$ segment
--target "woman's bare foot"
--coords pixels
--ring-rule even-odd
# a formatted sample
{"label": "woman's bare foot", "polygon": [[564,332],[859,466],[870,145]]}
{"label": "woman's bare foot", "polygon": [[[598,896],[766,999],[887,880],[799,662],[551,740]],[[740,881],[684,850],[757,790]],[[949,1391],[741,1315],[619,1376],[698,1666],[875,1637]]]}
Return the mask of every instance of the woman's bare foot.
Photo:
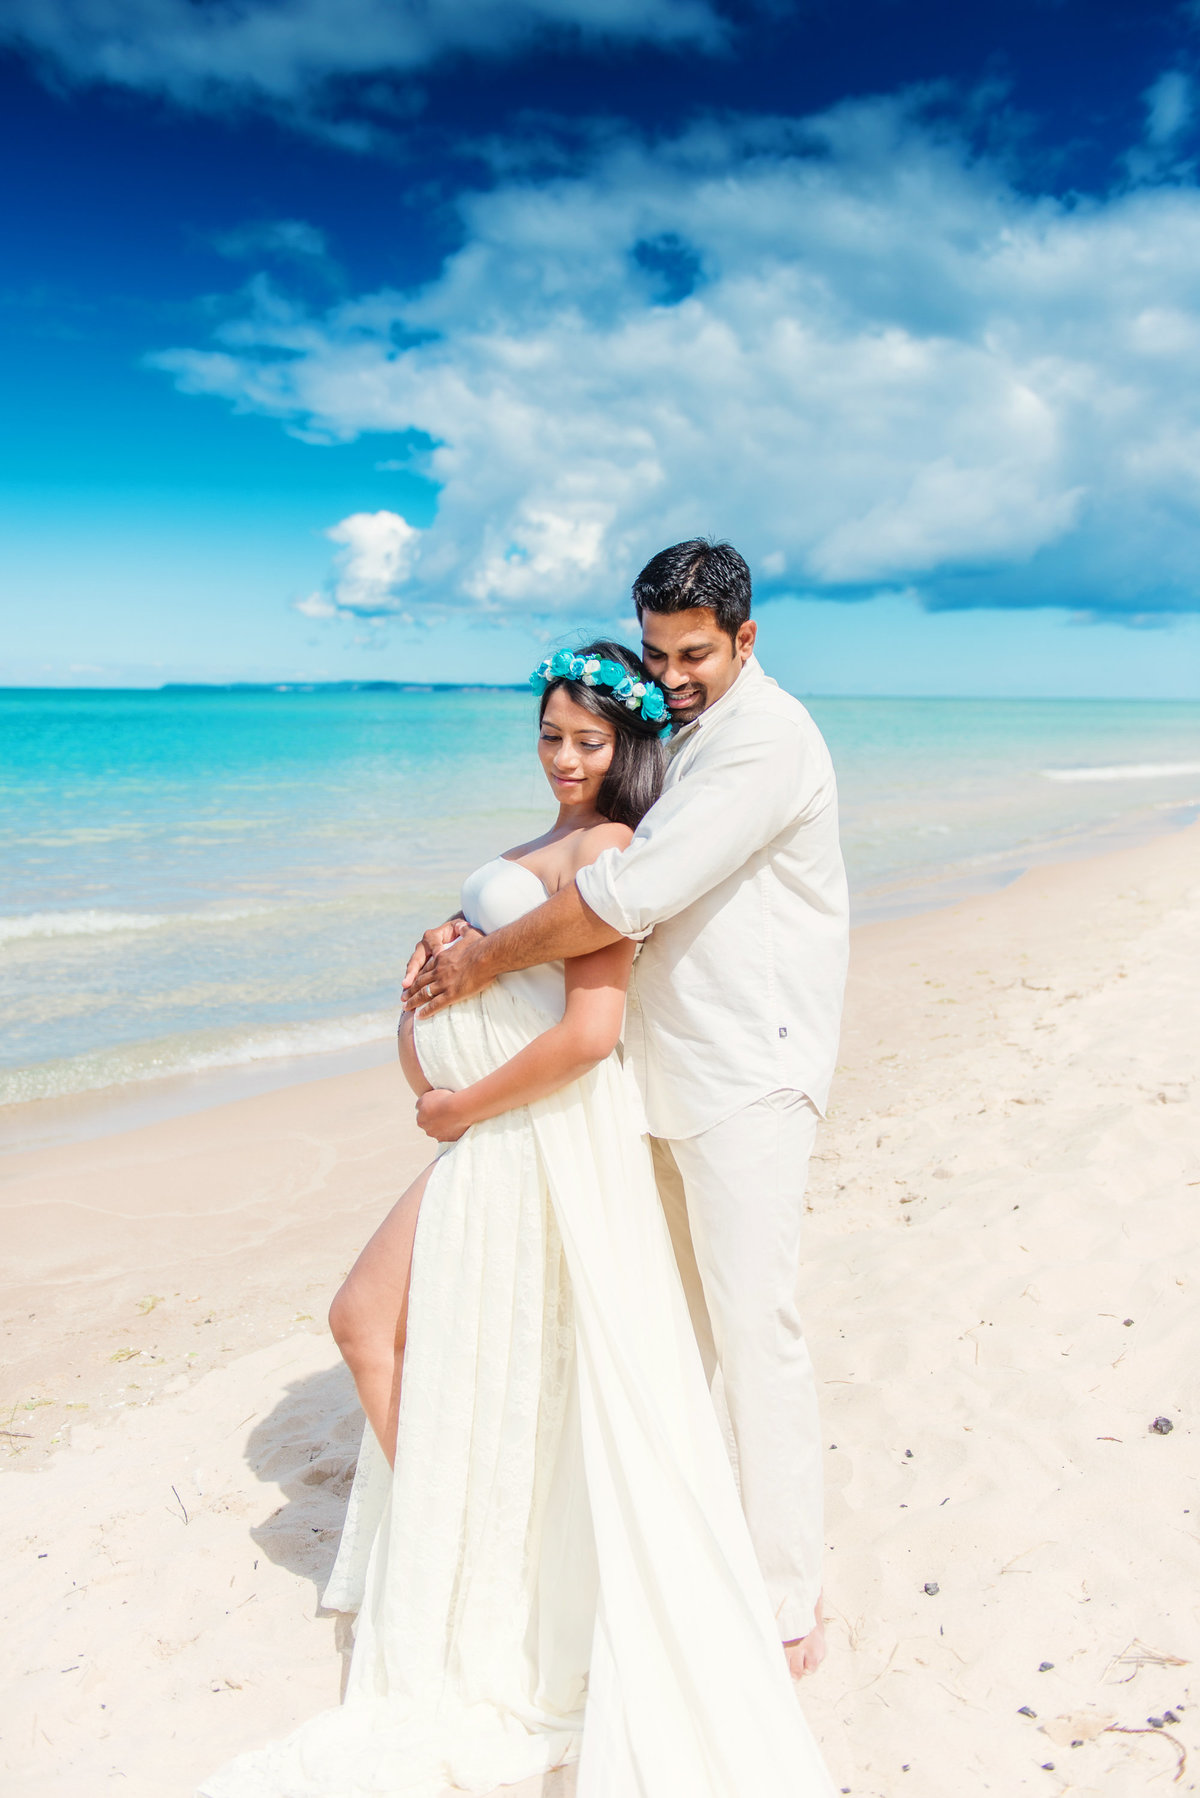
{"label": "woman's bare foot", "polygon": [[815,1606],[815,1625],[806,1636],[783,1643],[791,1677],[796,1680],[816,1671],[826,1656],[826,1647],[823,1614],[823,1600],[819,1597]]}

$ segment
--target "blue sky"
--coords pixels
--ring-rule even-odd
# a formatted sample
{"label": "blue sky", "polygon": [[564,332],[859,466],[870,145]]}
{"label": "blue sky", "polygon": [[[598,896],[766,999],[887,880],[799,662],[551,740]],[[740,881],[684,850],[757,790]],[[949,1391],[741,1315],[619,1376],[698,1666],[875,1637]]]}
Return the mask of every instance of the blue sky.
{"label": "blue sky", "polygon": [[799,691],[1200,695],[1200,5],[1106,0],[721,4],[706,0],[245,0],[7,0],[0,18],[0,104],[9,143],[0,350],[9,424],[0,453],[0,684],[154,684],[163,679],[521,678],[549,639],[626,618],[630,576],[662,543],[696,533],[729,536],[752,561],[766,661]]}

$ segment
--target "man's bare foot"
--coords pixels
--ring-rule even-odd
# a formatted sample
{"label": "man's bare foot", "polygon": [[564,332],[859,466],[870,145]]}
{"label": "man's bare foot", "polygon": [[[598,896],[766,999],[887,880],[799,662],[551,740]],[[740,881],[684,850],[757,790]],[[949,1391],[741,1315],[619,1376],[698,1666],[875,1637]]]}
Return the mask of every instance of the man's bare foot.
{"label": "man's bare foot", "polygon": [[783,1643],[784,1650],[792,1678],[797,1680],[816,1671],[826,1656],[826,1646],[823,1613],[823,1600],[819,1597],[815,1606],[815,1624],[806,1636]]}

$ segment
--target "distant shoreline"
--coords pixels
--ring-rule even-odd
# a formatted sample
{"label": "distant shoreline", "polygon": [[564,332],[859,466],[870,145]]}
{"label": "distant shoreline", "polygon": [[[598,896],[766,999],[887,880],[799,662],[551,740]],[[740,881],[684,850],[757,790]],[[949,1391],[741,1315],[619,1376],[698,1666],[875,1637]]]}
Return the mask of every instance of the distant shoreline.
{"label": "distant shoreline", "polygon": [[[49,685],[0,682],[0,696],[25,695],[87,696],[98,695],[146,695],[202,693],[269,693],[392,692],[406,693],[501,692],[529,693],[528,682],[385,680],[287,680],[212,682],[171,682],[123,686]],[[1200,695],[1039,694],[831,692],[786,688],[805,704],[838,701],[923,705],[929,704],[1037,707],[1069,705],[1078,706],[1200,707]]]}
{"label": "distant shoreline", "polygon": [[72,686],[0,685],[0,695],[55,695],[68,696],[115,695],[119,696],[206,693],[241,693],[262,695],[276,693],[396,692],[400,693],[513,692],[529,694],[528,682],[495,683],[479,681],[359,680],[311,681],[298,679],[290,681],[177,682],[132,686]]}
{"label": "distant shoreline", "polygon": [[343,680],[321,682],[299,681],[257,682],[168,682],[148,691],[167,693],[220,692],[272,693],[315,692],[382,692],[421,693],[527,691],[527,683],[507,683],[370,680],[366,681]]}

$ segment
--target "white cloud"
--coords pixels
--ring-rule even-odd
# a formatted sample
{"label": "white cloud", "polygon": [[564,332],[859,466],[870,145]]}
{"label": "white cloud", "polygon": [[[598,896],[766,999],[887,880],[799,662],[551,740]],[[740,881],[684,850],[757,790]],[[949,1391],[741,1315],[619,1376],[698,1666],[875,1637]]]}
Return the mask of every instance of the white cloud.
{"label": "white cloud", "polygon": [[319,620],[341,617],[375,620],[404,614],[401,596],[410,575],[413,547],[420,533],[397,513],[383,510],[373,513],[355,513],[324,533],[338,548],[334,559],[335,571],[325,590],[316,592],[297,602],[294,609],[306,617]]}
{"label": "white cloud", "polygon": [[[192,107],[220,106],[234,100],[264,103],[283,110],[307,108],[331,79],[415,72],[454,52],[504,54],[548,33],[570,32],[591,38],[694,43],[712,48],[724,38],[724,28],[709,0],[436,0],[208,0],[200,6],[192,0],[7,0],[0,21],[0,40],[48,60],[65,79],[159,92]],[[353,143],[354,125],[343,134]]]}
{"label": "white cloud", "polygon": [[324,592],[315,591],[294,603],[294,610],[307,618],[323,621],[338,617],[339,613],[338,608]]}
{"label": "white cloud", "polygon": [[1152,145],[1163,146],[1173,143],[1191,122],[1194,112],[1194,99],[1192,82],[1186,74],[1176,69],[1162,74],[1146,93],[1147,116],[1146,135]]}
{"label": "white cloud", "polygon": [[1123,159],[1129,178],[1136,183],[1154,183],[1166,180],[1188,180],[1194,176],[1194,161],[1187,157],[1186,150],[1195,114],[1195,94],[1193,80],[1181,70],[1167,70],[1142,95],[1145,108],[1144,140],[1130,147]]}
{"label": "white cloud", "polygon": [[850,104],[801,126],[706,127],[653,150],[630,143],[600,152],[586,173],[542,182],[515,180],[462,200],[463,246],[422,291],[371,293],[314,315],[261,282],[244,317],[222,328],[217,348],[178,350],[157,359],[186,391],[214,394],[307,432],[344,441],[366,431],[416,431],[430,442],[421,466],[440,491],[434,524],[403,537],[385,584],[391,603],[508,616],[613,608],[642,560],[664,543],[699,532],[730,535],[753,560],[764,590],[846,594],[914,586],[930,604],[1057,605],[1120,616],[1200,607],[1200,193],[1190,184],[1125,189],[1099,201],[1030,195],[903,102]]}
{"label": "white cloud", "polygon": [[273,258],[298,262],[323,261],[328,253],[326,238],[320,229],[303,220],[286,219],[253,221],[217,235],[211,241],[220,254],[235,260]]}

